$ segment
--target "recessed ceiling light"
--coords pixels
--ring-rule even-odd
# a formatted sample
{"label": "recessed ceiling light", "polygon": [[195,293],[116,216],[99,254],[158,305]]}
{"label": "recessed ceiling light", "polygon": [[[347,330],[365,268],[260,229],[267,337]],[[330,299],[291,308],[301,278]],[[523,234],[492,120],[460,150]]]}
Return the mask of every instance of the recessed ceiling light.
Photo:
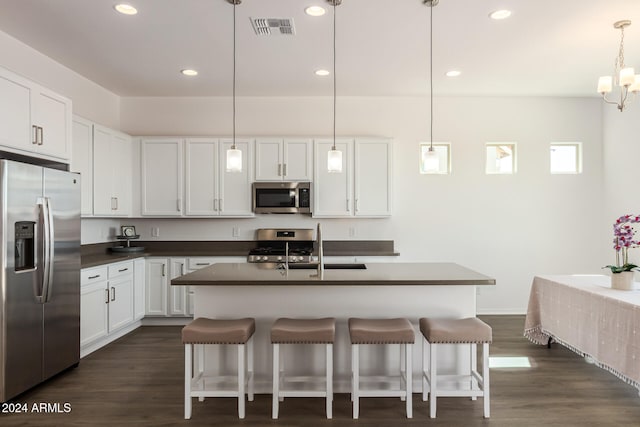
{"label": "recessed ceiling light", "polygon": [[451,70],[445,73],[447,74],[444,74],[448,77],[457,77],[461,75],[461,71],[457,70]]}
{"label": "recessed ceiling light", "polygon": [[508,10],[498,10],[493,12],[489,15],[492,19],[496,20],[500,20],[505,19],[511,16],[512,12]]}
{"label": "recessed ceiling light", "polygon": [[128,4],[118,4],[114,6],[115,10],[122,14],[129,15],[134,15],[138,13],[137,9],[134,7]]}
{"label": "recessed ceiling light", "polygon": [[330,75],[330,72],[328,70],[322,69],[318,69],[320,70],[316,70],[315,73],[318,76],[326,76]]}
{"label": "recessed ceiling light", "polygon": [[305,13],[310,16],[316,17],[324,15],[326,11],[323,7],[317,6],[310,6],[305,9]]}
{"label": "recessed ceiling light", "polygon": [[184,69],[180,71],[183,75],[192,77],[193,76],[197,76],[198,74],[199,73],[195,70],[191,69]]}

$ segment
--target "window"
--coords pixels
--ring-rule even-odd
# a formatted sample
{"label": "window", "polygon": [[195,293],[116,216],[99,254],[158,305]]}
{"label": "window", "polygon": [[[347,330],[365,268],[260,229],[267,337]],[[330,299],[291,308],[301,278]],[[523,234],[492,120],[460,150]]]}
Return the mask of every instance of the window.
{"label": "window", "polygon": [[550,172],[553,174],[577,174],[582,172],[581,167],[581,143],[551,143],[550,148]]}
{"label": "window", "polygon": [[438,157],[439,163],[439,167],[437,171],[427,171],[425,163],[425,157],[431,145],[430,143],[420,143],[420,174],[450,174],[451,170],[451,166],[450,143],[433,143],[433,148]]}
{"label": "window", "polygon": [[486,143],[486,174],[512,174],[516,172],[516,147],[515,143]]}

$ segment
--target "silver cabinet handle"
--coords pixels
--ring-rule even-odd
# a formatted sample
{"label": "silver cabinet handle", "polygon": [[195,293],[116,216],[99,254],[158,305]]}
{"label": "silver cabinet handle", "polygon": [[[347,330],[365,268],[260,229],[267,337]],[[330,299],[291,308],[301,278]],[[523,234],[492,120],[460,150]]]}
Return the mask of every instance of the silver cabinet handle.
{"label": "silver cabinet handle", "polygon": [[111,210],[117,210],[116,203],[116,199],[115,197],[111,197]]}
{"label": "silver cabinet handle", "polygon": [[207,266],[211,264],[209,263],[197,263],[194,265],[201,266]]}
{"label": "silver cabinet handle", "polygon": [[177,211],[180,212],[181,212],[181,200],[179,197],[177,200]]}
{"label": "silver cabinet handle", "polygon": [[287,176],[287,164],[284,164],[283,167],[283,176]]}
{"label": "silver cabinet handle", "polygon": [[124,269],[119,269],[118,272],[123,272],[128,270],[128,268],[122,268]]}
{"label": "silver cabinet handle", "polygon": [[279,163],[278,166],[278,176],[282,176],[282,164]]}
{"label": "silver cabinet handle", "polygon": [[42,127],[38,127],[39,139],[38,145],[43,145],[44,136],[43,133],[43,129]]}
{"label": "silver cabinet handle", "polygon": [[37,145],[38,143],[38,139],[37,141],[38,135],[38,128],[36,125],[32,125],[33,134],[32,143],[33,145]]}
{"label": "silver cabinet handle", "polygon": [[219,210],[222,211],[223,211],[223,200],[221,197],[219,200]]}
{"label": "silver cabinet handle", "polygon": [[118,201],[118,197],[113,198],[115,199],[115,210],[119,210]]}
{"label": "silver cabinet handle", "polygon": [[162,264],[162,277],[165,277],[166,275],[166,265],[164,264]]}
{"label": "silver cabinet handle", "polygon": [[112,294],[111,301],[115,301],[116,297],[115,287],[111,287]]}
{"label": "silver cabinet handle", "polygon": [[184,275],[184,264],[180,264],[180,267],[181,275]]}
{"label": "silver cabinet handle", "polygon": [[106,294],[106,298],[105,303],[108,304],[109,304],[109,299],[110,293],[108,287],[106,290],[105,288]]}
{"label": "silver cabinet handle", "polygon": [[88,277],[89,280],[95,279],[100,277],[100,274],[97,275],[91,276]]}
{"label": "silver cabinet handle", "polygon": [[213,203],[214,207],[214,211],[218,211],[218,199],[214,198]]}
{"label": "silver cabinet handle", "polygon": [[349,201],[351,200],[347,199],[346,200],[346,210],[349,211],[350,209],[350,205]]}
{"label": "silver cabinet handle", "polygon": [[355,211],[358,212],[359,210],[359,199],[355,199]]}

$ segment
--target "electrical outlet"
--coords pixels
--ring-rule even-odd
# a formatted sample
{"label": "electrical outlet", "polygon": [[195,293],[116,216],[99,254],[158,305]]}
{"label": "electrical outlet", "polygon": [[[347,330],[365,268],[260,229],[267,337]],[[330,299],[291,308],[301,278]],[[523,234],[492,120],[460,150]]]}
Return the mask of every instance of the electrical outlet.
{"label": "electrical outlet", "polygon": [[159,231],[159,227],[152,227],[151,233],[152,237],[159,237],[160,233]]}
{"label": "electrical outlet", "polygon": [[240,230],[238,226],[234,226],[232,229],[232,237],[239,237],[239,232]]}
{"label": "electrical outlet", "polygon": [[356,235],[356,231],[355,227],[349,227],[349,237],[355,237]]}

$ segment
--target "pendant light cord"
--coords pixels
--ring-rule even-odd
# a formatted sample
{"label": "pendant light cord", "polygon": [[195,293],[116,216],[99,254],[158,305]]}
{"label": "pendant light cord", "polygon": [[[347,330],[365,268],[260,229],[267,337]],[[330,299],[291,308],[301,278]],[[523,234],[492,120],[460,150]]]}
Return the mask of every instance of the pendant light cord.
{"label": "pendant light cord", "polygon": [[233,78],[232,101],[233,105],[232,120],[233,124],[232,149],[236,150],[236,6],[237,4],[235,0],[233,2]]}
{"label": "pendant light cord", "polygon": [[434,6],[433,1],[430,6],[430,151],[433,151],[433,10]]}
{"label": "pendant light cord", "polygon": [[333,145],[332,150],[336,150],[336,6],[337,0],[333,0]]}

